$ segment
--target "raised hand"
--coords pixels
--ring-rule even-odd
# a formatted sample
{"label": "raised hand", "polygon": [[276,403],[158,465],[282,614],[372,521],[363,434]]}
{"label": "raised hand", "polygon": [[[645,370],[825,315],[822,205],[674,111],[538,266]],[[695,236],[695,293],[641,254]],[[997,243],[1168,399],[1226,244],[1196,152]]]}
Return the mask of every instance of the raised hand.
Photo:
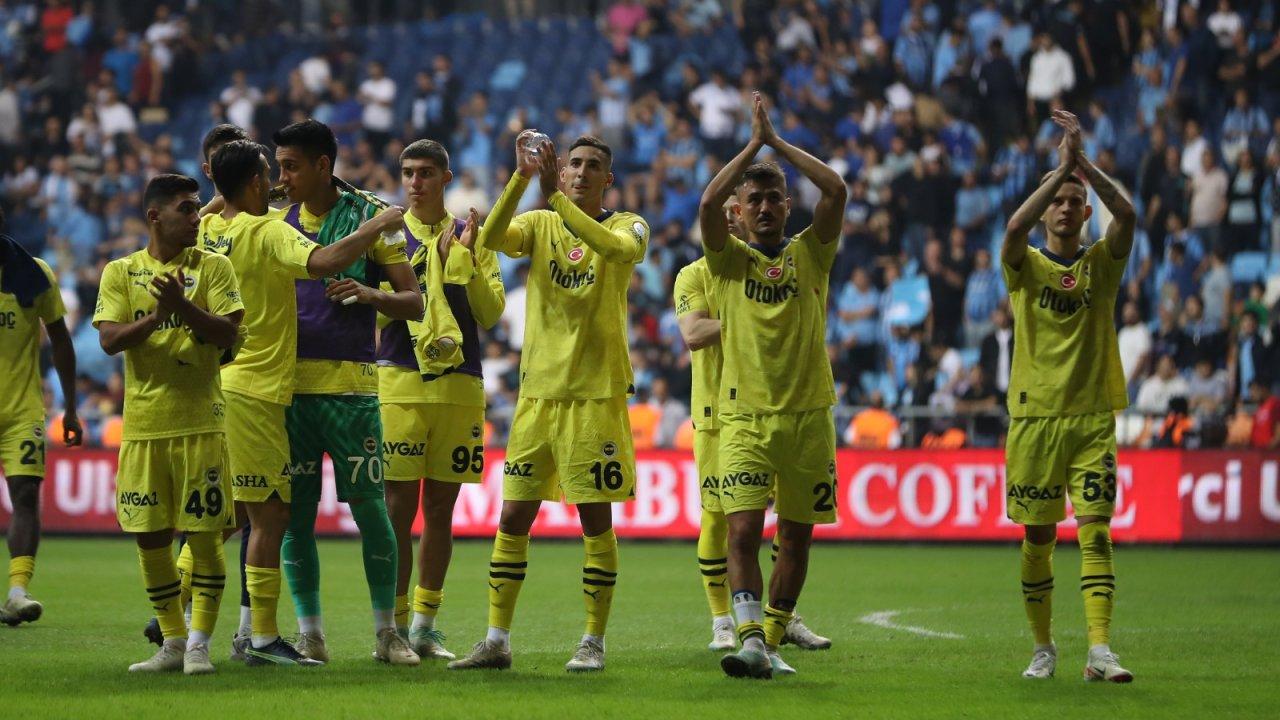
{"label": "raised hand", "polygon": [[473,249],[475,241],[479,235],[480,220],[477,208],[471,207],[464,228],[458,239],[458,243],[469,250]]}
{"label": "raised hand", "polygon": [[181,269],[177,269],[177,274],[167,273],[154,277],[148,290],[157,301],[157,314],[163,317],[175,314],[185,300],[185,276]]}
{"label": "raised hand", "polygon": [[757,90],[753,95],[752,120],[752,140],[763,145],[773,146],[778,138],[771,121],[762,95]]}
{"label": "raised hand", "polygon": [[559,163],[554,146],[549,140],[545,140],[539,145],[536,156],[540,183],[542,191],[545,197],[550,198],[559,188]]}
{"label": "raised hand", "polygon": [[391,206],[364,222],[361,227],[367,226],[370,230],[380,233],[390,233],[399,229],[403,224],[403,208],[396,206]]}
{"label": "raised hand", "polygon": [[530,148],[528,144],[531,137],[541,134],[535,129],[526,129],[517,135],[515,142],[516,162],[517,172],[527,178],[531,178],[538,172],[539,160],[539,154],[538,150]]}
{"label": "raised hand", "polygon": [[1083,152],[1083,143],[1081,127],[1078,118],[1072,113],[1062,110],[1054,110],[1052,116],[1053,122],[1064,130],[1064,136],[1058,147],[1059,161],[1061,165],[1074,168],[1076,163],[1076,154]]}

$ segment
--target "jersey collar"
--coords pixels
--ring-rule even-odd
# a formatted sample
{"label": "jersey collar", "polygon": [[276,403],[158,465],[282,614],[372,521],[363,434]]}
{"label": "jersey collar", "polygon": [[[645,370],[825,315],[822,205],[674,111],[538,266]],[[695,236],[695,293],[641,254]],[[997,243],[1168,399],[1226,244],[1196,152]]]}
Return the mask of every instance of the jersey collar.
{"label": "jersey collar", "polygon": [[777,259],[788,246],[793,239],[789,236],[776,246],[771,247],[758,243],[747,243],[749,247],[753,249],[772,260]]}
{"label": "jersey collar", "polygon": [[1052,252],[1047,247],[1040,250],[1042,255],[1054,262],[1065,267],[1071,267],[1081,258],[1086,254],[1087,248],[1081,247],[1075,257],[1070,260],[1064,258]]}

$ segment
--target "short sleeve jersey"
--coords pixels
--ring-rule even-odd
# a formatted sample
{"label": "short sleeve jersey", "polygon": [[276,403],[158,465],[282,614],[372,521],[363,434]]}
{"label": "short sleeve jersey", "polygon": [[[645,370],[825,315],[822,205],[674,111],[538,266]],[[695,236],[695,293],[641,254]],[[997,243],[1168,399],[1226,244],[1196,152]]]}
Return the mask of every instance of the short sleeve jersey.
{"label": "short sleeve jersey", "polygon": [[[224,405],[218,376],[223,349],[203,341],[176,314],[169,317],[141,343],[124,351],[125,387],[123,440],[142,440],[220,431],[223,427]],[[235,273],[228,258],[195,247],[184,250],[167,263],[162,262],[143,249],[105,265],[93,321],[96,328],[101,322],[130,323],[156,311],[157,302],[149,290],[152,280],[159,275],[183,273],[186,297],[195,305],[215,315],[228,315],[243,309]]]}
{"label": "short sleeve jersey", "polygon": [[[697,350],[691,350],[692,379],[691,402],[692,421],[696,430],[713,430],[718,427],[717,412],[723,357],[721,345],[717,343]],[[720,319],[719,311],[710,292],[712,280],[704,257],[682,268],[677,275],[674,285],[674,292],[677,318],[693,312],[706,312],[711,319]]]}
{"label": "short sleeve jersey", "polygon": [[[51,269],[44,261],[37,258],[36,262],[49,280],[49,287],[38,296],[31,307],[22,307],[14,294],[0,293],[0,368],[0,425],[14,421],[38,421],[43,425],[44,407],[40,373],[39,352],[41,337],[41,324],[51,324],[62,318],[65,312],[58,284]],[[0,267],[0,275],[6,268]]]}
{"label": "short sleeve jersey", "polygon": [[706,259],[715,298],[720,305],[723,367],[719,391],[719,412],[724,413],[776,414],[800,412],[834,406],[835,399],[833,375],[825,343],[828,281],[838,242],[821,243],[811,226],[786,242],[774,258],[730,235],[720,252],[708,251]]}

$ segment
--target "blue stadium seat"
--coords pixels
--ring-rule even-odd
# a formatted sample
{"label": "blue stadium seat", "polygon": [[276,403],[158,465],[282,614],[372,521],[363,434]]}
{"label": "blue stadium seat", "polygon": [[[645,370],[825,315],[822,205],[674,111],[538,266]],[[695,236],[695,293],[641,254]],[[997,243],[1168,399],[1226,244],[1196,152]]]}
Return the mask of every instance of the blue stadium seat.
{"label": "blue stadium seat", "polygon": [[965,369],[971,368],[978,363],[980,356],[980,348],[962,348],[957,351],[961,358],[962,364]]}
{"label": "blue stadium seat", "polygon": [[1246,284],[1263,279],[1267,276],[1268,258],[1265,253],[1254,251],[1236,253],[1231,259],[1231,275],[1234,282],[1238,284]]}

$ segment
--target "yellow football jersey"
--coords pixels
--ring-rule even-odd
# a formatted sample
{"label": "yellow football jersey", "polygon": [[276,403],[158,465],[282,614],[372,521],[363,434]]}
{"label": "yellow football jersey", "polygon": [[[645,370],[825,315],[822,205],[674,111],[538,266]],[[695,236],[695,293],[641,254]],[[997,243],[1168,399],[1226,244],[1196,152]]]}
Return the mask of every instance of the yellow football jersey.
{"label": "yellow football jersey", "polygon": [[[36,258],[36,262],[48,278],[50,287],[38,296],[31,307],[21,307],[13,294],[0,293],[0,369],[0,422],[41,419],[45,416],[39,362],[39,351],[41,339],[41,325],[55,322],[64,316],[65,310],[57,281],[52,271],[44,261]],[[0,275],[5,271],[0,265]]]}
{"label": "yellow football jersey", "polygon": [[[219,366],[224,350],[200,340],[178,315],[173,315],[162,323],[144,342],[124,351],[125,394],[123,440],[143,440],[219,431],[223,428],[224,405],[219,380]],[[183,272],[187,297],[193,304],[215,315],[228,315],[243,308],[238,283],[230,261],[226,257],[194,247],[183,250],[168,263],[162,262],[143,249],[105,265],[93,320],[95,328],[102,322],[129,323],[155,311],[157,304],[149,289],[152,281],[158,274]]]}
{"label": "yellow football jersey", "polygon": [[[520,393],[525,397],[544,399],[604,399],[624,396],[632,390],[633,375],[628,350],[627,293],[635,264],[645,257],[650,228],[639,214],[609,211],[594,219],[608,232],[634,249],[627,262],[612,262],[586,244],[562,219],[562,211],[540,210],[523,213],[511,220],[510,228],[519,232],[503,236],[493,233],[490,247],[513,257],[529,257],[531,262],[527,288],[525,339],[521,356]],[[558,192],[551,203],[571,204],[567,198]]]}
{"label": "yellow football jersey", "polygon": [[[711,430],[718,427],[717,410],[723,359],[721,344],[713,344],[697,350],[691,350],[691,372],[692,376],[691,409],[694,425],[697,430]],[[674,284],[674,291],[677,318],[694,311],[706,311],[712,319],[720,319],[720,312],[711,294],[712,279],[704,257],[680,269]]]}
{"label": "yellow football jersey", "polygon": [[232,363],[222,367],[222,388],[276,404],[290,404],[293,395],[297,329],[296,299],[294,280],[308,277],[306,266],[311,253],[319,246],[282,221],[268,216],[256,216],[241,212],[228,222],[219,213],[203,216],[200,226],[200,245],[206,249],[227,256],[236,271],[245,308],[243,323],[247,339]]}
{"label": "yellow football jersey", "polygon": [[810,226],[785,244],[775,259],[731,235],[720,252],[708,252],[706,259],[714,295],[720,306],[723,367],[719,391],[719,411],[723,413],[792,413],[834,406],[835,399],[833,375],[825,343],[828,276],[839,243],[821,243]]}
{"label": "yellow football jersey", "polygon": [[[374,363],[299,357],[296,363],[294,392],[301,394],[338,394],[351,393],[374,394],[378,392],[379,380]],[[379,239],[366,251],[365,258],[382,267],[398,263],[409,263],[404,244],[389,245]],[[319,233],[327,215],[314,216],[302,205],[299,210],[298,221],[305,233]],[[273,210],[271,214],[282,219],[288,215],[289,207]],[[369,328],[370,338],[377,332],[372,323]],[[325,282],[319,278],[312,282]]]}
{"label": "yellow football jersey", "polygon": [[1114,319],[1114,307],[1128,258],[1114,259],[1102,240],[1081,251],[1074,260],[1060,258],[1047,251],[1030,247],[1019,271],[1002,262],[1003,275],[1009,291],[1014,324],[1014,346],[1008,393],[1008,409],[1011,417],[1053,417],[1119,410],[1127,407],[1128,402]]}

